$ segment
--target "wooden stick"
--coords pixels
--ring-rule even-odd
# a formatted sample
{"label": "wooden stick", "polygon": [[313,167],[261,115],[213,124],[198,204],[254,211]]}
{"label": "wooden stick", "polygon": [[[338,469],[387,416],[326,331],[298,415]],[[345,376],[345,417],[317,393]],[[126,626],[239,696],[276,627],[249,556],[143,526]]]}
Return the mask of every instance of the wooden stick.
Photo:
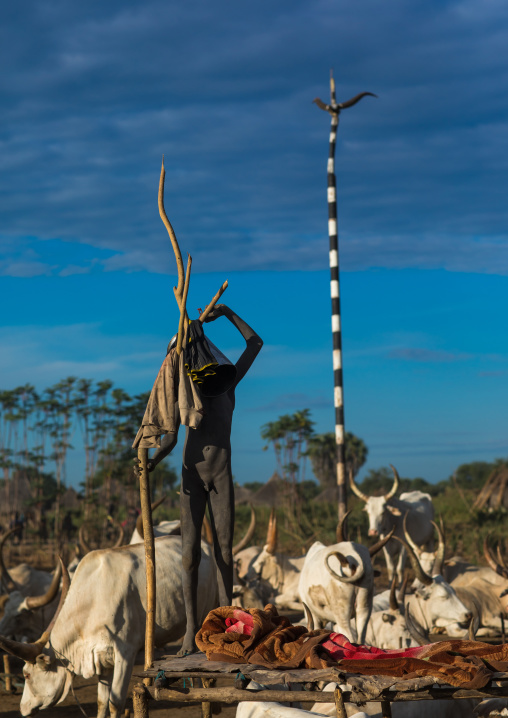
{"label": "wooden stick", "polygon": [[153,527],[151,511],[149,474],[148,469],[148,448],[138,448],[138,459],[140,463],[140,496],[143,525],[145,551],[146,571],[146,623],[145,646],[145,671],[152,666],[154,658],[154,633],[155,627],[156,593],[155,552]]}
{"label": "wooden stick", "polygon": [[185,327],[186,311],[186,305],[189,287],[192,261],[192,257],[188,253],[188,258],[185,279],[183,293],[180,306],[180,316],[178,332],[177,347],[177,355],[179,356],[181,353]]}
{"label": "wooden stick", "polygon": [[184,270],[182,257],[177,238],[173,228],[166,214],[164,206],[164,188],[165,178],[164,157],[162,161],[161,171],[159,185],[158,200],[159,214],[168,232],[174,251],[176,260],[178,275],[178,284],[176,292],[177,296],[177,300],[181,301],[184,284]]}
{"label": "wooden stick", "polygon": [[382,701],[381,702],[381,709],[383,718],[392,718],[391,706],[390,701],[386,700]]}
{"label": "wooden stick", "polygon": [[11,693],[13,688],[12,684],[12,680],[10,668],[10,660],[8,654],[3,654],[3,664],[5,676],[5,689],[7,693]]}
{"label": "wooden stick", "polygon": [[334,696],[336,711],[337,718],[347,718],[347,714],[341,690],[338,686],[334,692]]}
{"label": "wooden stick", "polygon": [[199,318],[199,322],[203,323],[208,315],[211,311],[228,286],[228,280],[226,280],[221,287],[210,303],[205,309]]}

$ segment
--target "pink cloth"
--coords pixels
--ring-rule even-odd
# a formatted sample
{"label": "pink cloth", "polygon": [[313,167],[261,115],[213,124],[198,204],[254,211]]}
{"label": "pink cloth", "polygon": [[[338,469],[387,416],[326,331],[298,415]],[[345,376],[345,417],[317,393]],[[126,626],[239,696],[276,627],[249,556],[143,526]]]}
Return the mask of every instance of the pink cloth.
{"label": "pink cloth", "polygon": [[226,629],[226,633],[238,633],[244,635],[251,635],[254,623],[252,615],[239,609],[233,610],[233,617],[226,618],[225,622],[227,627]]}

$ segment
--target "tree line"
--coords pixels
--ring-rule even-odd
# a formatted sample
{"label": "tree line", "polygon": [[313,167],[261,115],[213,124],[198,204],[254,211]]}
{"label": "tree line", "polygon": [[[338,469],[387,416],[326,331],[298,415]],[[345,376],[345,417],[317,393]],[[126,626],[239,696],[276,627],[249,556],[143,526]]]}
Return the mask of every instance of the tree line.
{"label": "tree line", "polygon": [[[70,376],[39,392],[30,384],[0,392],[0,494],[2,515],[9,516],[20,501],[40,519],[41,513],[52,508],[54,534],[58,537],[61,524],[61,498],[68,485],[67,465],[74,438],[80,435],[84,451],[84,469],[81,483],[84,518],[89,518],[93,507],[97,502],[97,490],[102,489],[103,502],[107,507],[113,498],[115,482],[131,491],[132,497],[137,495],[136,479],[131,467],[134,455],[131,445],[147,403],[149,392],[132,396],[109,380],[97,381]],[[321,491],[336,486],[336,446],[334,432],[316,433],[309,409],[301,409],[292,414],[285,414],[261,426],[261,436],[265,443],[264,449],[273,449],[276,469],[301,498],[311,499]],[[483,485],[496,463],[474,462],[459,467],[453,478],[454,485],[463,489],[476,490]],[[350,432],[345,436],[346,468],[355,476],[367,460],[368,448],[363,440]],[[394,476],[387,467],[370,470],[360,487],[366,494],[381,493],[390,487]],[[152,480],[159,494],[175,486],[178,474],[166,464],[161,463],[157,468]],[[435,495],[450,485],[452,478],[434,485],[417,477],[416,479],[402,479],[402,490],[419,489]],[[263,486],[262,482],[246,485],[252,488]],[[307,475],[309,467],[317,481]]]}

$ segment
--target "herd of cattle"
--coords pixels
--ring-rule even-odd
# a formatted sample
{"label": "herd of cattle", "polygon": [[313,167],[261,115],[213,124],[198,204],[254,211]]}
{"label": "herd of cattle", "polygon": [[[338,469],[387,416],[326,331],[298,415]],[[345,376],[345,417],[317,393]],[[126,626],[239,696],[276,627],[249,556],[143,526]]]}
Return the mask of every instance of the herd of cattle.
{"label": "herd of cattle", "polygon": [[[315,627],[330,625],[353,641],[396,649],[430,641],[429,633],[443,633],[455,637],[504,635],[504,616],[508,611],[508,570],[499,551],[495,557],[485,541],[483,549],[488,566],[478,567],[456,557],[445,560],[445,531],[435,523],[431,497],[417,490],[397,496],[400,481],[395,469],[393,488],[383,497],[368,497],[352,482],[352,489],[364,503],[369,519],[369,535],[379,540],[369,548],[344,539],[342,524],[337,527],[337,542],[330,547],[316,541],[305,556],[289,557],[277,551],[277,519],[271,513],[265,546],[249,546],[255,531],[255,511],[246,535],[234,549],[236,565],[235,604],[259,608],[272,601],[281,611],[306,609],[307,619]],[[135,659],[144,642],[146,601],[144,548],[139,524],[129,545],[123,545],[123,533],[114,548],[90,551],[81,533],[84,556],[67,567],[60,561],[53,575],[22,564],[8,570],[3,561],[3,547],[9,533],[0,540],[0,579],[3,595],[0,599],[0,648],[24,660],[25,684],[20,708],[23,716],[62,702],[71,687],[73,676],[98,677],[98,718],[121,716]],[[155,527],[157,579],[156,644],[161,645],[181,638],[185,631],[179,522],[165,521]],[[199,612],[201,621],[217,604],[216,573],[213,552],[205,531],[199,574]],[[380,550],[384,552],[392,589],[375,594],[375,572],[371,557]],[[396,703],[395,718],[411,718],[412,705]],[[408,557],[416,577],[409,589],[403,573]],[[323,712],[323,703],[315,711]]]}

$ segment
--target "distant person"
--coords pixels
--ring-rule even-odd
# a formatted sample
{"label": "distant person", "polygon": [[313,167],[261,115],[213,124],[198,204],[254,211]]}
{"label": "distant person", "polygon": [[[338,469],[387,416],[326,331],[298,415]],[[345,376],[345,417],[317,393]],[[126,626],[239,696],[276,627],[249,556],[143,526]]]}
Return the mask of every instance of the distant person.
{"label": "distant person", "polygon": [[67,511],[64,517],[62,524],[62,532],[66,541],[70,542],[75,532],[75,527],[73,523],[71,511]]}
{"label": "distant person", "polygon": [[47,542],[48,538],[47,522],[46,519],[45,515],[42,515],[40,520],[39,527],[39,537],[41,542]]}

